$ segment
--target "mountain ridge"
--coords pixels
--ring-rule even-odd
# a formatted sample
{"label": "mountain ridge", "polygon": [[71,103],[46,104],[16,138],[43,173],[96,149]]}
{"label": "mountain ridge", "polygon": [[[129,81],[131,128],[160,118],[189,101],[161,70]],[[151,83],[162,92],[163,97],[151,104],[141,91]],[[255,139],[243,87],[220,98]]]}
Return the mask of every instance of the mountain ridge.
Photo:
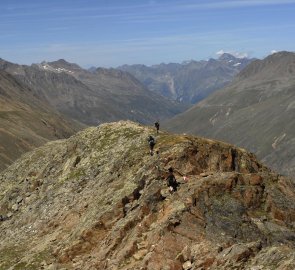
{"label": "mountain ridge", "polygon": [[149,66],[141,65],[124,65],[117,68],[126,71],[130,73],[145,85],[149,89],[162,95],[170,98],[176,100],[186,103],[194,104],[221,88],[230,82],[235,75],[255,59],[241,58],[237,58],[231,54],[225,53],[217,59],[210,59],[207,61],[203,60],[199,61],[191,60],[180,64],[176,63],[163,64]]}
{"label": "mountain ridge", "polygon": [[66,116],[74,119],[88,125],[96,125],[103,122],[113,121],[123,119],[129,119],[144,123],[151,123],[158,119],[164,119],[184,110],[186,107],[176,102],[172,102],[146,89],[134,78],[129,74],[110,69],[102,69],[92,72],[83,69],[76,64],[67,62],[63,59],[52,62],[43,62],[40,64],[33,64],[29,66],[13,64],[2,60],[0,62],[0,68],[12,74],[33,90],[36,96]]}
{"label": "mountain ridge", "polygon": [[185,112],[168,121],[166,126],[171,130],[206,136],[227,141],[246,148],[255,153],[265,162],[280,173],[294,175],[294,162],[291,156],[292,151],[294,151],[294,136],[295,124],[293,120],[294,116],[294,94],[295,80],[293,75],[295,70],[295,54],[291,52],[280,52],[267,57],[263,60],[257,60],[253,62],[237,75],[231,84],[210,96]]}
{"label": "mountain ridge", "polygon": [[35,97],[33,91],[9,74],[4,71],[0,70],[0,122],[1,126],[0,131],[0,170],[4,169],[22,154],[25,152],[43,144],[49,140],[69,137],[84,126],[71,120],[63,117],[55,111],[51,109],[48,105],[42,102]]}
{"label": "mountain ridge", "polygon": [[[105,269],[129,270],[134,269],[170,269],[250,269],[254,267],[284,269],[291,269],[295,266],[294,248],[295,226],[295,184],[293,180],[275,174],[258,162],[254,155],[244,150],[225,143],[192,136],[172,134],[160,131],[155,149],[158,153],[150,157],[146,136],[155,133],[155,129],[127,121],[120,121],[86,129],[66,140],[51,142],[25,155],[17,162],[0,174],[0,212],[1,218],[0,269]],[[172,166],[177,179],[181,184],[177,192],[170,194],[165,183],[167,169]]]}

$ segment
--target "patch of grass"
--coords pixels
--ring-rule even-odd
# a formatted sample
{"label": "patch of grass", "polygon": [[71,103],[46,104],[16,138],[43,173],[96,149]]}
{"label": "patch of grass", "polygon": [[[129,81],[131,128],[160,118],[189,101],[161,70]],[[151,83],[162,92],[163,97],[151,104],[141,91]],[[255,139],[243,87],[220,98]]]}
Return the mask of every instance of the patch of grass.
{"label": "patch of grass", "polygon": [[40,265],[43,261],[47,261],[50,257],[50,254],[47,249],[43,251],[34,255],[34,256],[30,262],[20,262],[23,256],[24,252],[24,250],[16,247],[9,247],[0,251],[0,270],[6,270],[13,266],[13,270],[38,270],[40,269]]}
{"label": "patch of grass", "polygon": [[73,180],[77,180],[86,175],[85,169],[83,168],[77,168],[72,171],[65,177],[59,180],[59,184],[62,184],[66,182],[66,181]]}
{"label": "patch of grass", "polygon": [[30,263],[26,263],[22,262],[16,265],[14,269],[17,270],[25,270],[23,269],[30,270],[39,270],[40,268],[41,263],[48,260],[50,256],[49,257],[49,252],[46,250],[45,250],[41,252],[36,254],[33,259]]}
{"label": "patch of grass", "polygon": [[8,119],[12,118],[10,116],[20,115],[19,114],[19,112],[17,111],[0,111],[0,118],[4,119]]}
{"label": "patch of grass", "polygon": [[[5,270],[9,269],[9,268],[20,260],[24,251],[24,250],[17,247],[7,247],[1,250],[0,251],[0,270]],[[25,269],[27,268],[23,268],[21,269]]]}
{"label": "patch of grass", "polygon": [[[125,150],[127,149],[124,145],[128,146],[135,140],[141,136],[140,132],[131,128],[118,129],[118,130],[108,127],[104,127],[103,132],[102,132],[97,140],[92,140],[92,142],[90,148],[95,151],[97,151],[98,156],[99,156],[103,153],[101,152],[109,151],[117,147],[118,145],[119,149]],[[136,144],[132,144],[133,152],[138,151]],[[98,160],[94,161],[98,163]]]}
{"label": "patch of grass", "polygon": [[23,269],[30,270],[37,270],[37,268],[32,268],[30,264],[29,266],[28,264],[24,262],[21,262],[19,263],[14,266],[14,270],[25,270]]}
{"label": "patch of grass", "polygon": [[130,139],[138,137],[140,134],[136,131],[132,129],[127,129],[126,132],[125,132],[122,134],[126,139]]}
{"label": "patch of grass", "polygon": [[260,206],[261,207],[253,210],[250,210],[249,213],[252,217],[256,218],[260,218],[264,216],[266,217],[268,216],[268,212],[265,209],[265,204],[263,204]]}
{"label": "patch of grass", "polygon": [[70,179],[77,179],[81,177],[86,175],[85,170],[84,168],[80,168],[76,169],[69,174],[67,178]]}
{"label": "patch of grass", "polygon": [[159,147],[168,147],[176,145],[176,144],[188,142],[188,140],[187,138],[180,135],[176,136],[177,135],[166,134],[165,135],[161,135],[157,141],[158,148]]}

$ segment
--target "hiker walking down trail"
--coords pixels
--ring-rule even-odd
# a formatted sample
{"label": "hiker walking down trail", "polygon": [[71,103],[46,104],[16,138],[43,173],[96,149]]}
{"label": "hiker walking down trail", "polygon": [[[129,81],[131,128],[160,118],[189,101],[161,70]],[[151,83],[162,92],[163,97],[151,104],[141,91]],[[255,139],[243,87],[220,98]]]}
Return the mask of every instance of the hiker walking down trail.
{"label": "hiker walking down trail", "polygon": [[155,125],[154,123],[156,130],[157,134],[158,134],[160,125],[158,120],[156,123],[155,121]]}
{"label": "hiker walking down trail", "polygon": [[155,138],[154,137],[150,135],[148,139],[148,143],[150,148],[150,155],[153,156],[153,150],[156,143]]}
{"label": "hiker walking down trail", "polygon": [[168,169],[169,173],[168,177],[166,178],[167,184],[167,185],[169,188],[171,192],[173,192],[177,191],[177,186],[178,188],[179,184],[176,179],[173,173],[173,168],[171,167]]}

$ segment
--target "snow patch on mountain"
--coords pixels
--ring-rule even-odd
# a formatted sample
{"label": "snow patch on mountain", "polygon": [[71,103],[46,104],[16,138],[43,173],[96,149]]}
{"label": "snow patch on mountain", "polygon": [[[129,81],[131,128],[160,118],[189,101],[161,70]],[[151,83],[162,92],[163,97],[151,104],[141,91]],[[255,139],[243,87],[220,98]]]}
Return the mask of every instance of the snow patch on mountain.
{"label": "snow patch on mountain", "polygon": [[55,68],[51,66],[46,62],[42,62],[42,63],[38,65],[40,69],[48,70],[53,72],[60,73],[64,72],[67,73],[73,74],[74,72],[70,70],[63,68]]}

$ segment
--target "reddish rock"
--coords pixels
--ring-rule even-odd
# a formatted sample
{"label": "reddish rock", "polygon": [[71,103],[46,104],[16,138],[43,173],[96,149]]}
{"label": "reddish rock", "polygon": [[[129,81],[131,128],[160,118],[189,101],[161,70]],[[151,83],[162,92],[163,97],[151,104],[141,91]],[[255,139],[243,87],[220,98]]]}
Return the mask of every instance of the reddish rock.
{"label": "reddish rock", "polygon": [[258,185],[262,184],[263,180],[263,179],[260,175],[254,174],[255,175],[251,175],[249,183],[251,185]]}

